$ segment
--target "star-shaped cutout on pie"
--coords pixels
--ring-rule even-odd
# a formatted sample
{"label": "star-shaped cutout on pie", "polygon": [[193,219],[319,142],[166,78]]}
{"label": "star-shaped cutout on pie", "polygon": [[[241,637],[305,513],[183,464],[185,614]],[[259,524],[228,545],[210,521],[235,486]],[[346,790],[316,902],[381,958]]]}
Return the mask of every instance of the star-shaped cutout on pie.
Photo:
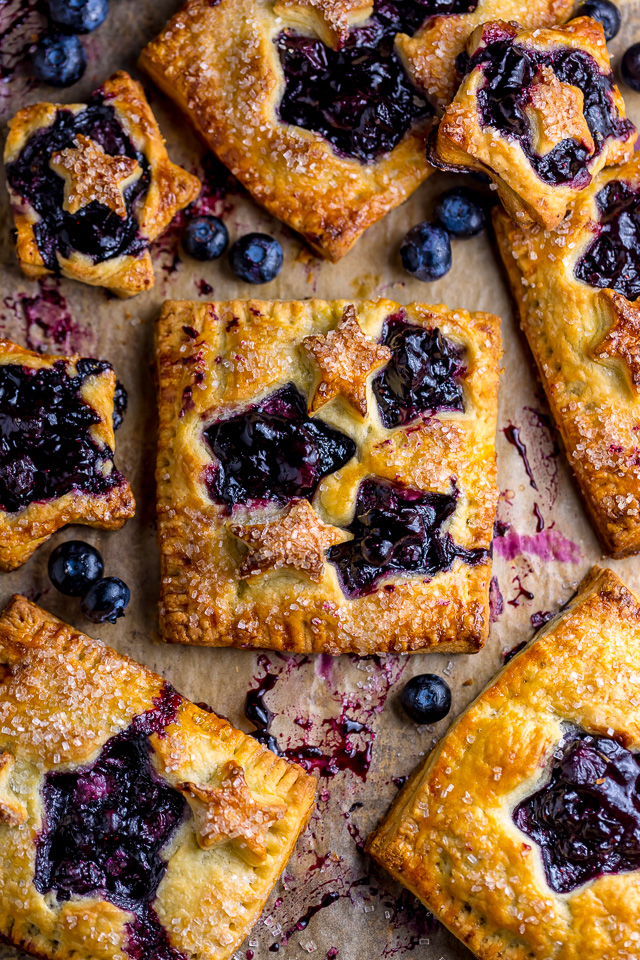
{"label": "star-shaped cutout on pie", "polygon": [[232,841],[238,845],[247,859],[263,862],[267,855],[266,836],[271,824],[285,816],[286,806],[283,800],[269,801],[259,801],[254,798],[247,784],[243,768],[231,759],[222,767],[220,787],[215,787],[185,782],[178,785],[178,789],[186,798],[194,814],[196,835],[199,846],[204,850]]}
{"label": "star-shaped cutout on pie", "polygon": [[275,15],[287,18],[293,25],[301,28],[305,32],[314,29],[325,44],[335,49],[339,49],[344,45],[351,27],[366,20],[373,13],[373,0],[277,0],[274,9]]}
{"label": "star-shaped cutout on pie", "polygon": [[368,377],[391,359],[391,349],[364,334],[359,324],[355,307],[350,304],[344,308],[343,315],[337,327],[324,336],[315,335],[307,337],[303,340],[304,347],[314,358],[319,368],[320,378],[309,407],[309,413],[312,414],[336,396],[343,396],[358,412],[364,418],[367,413],[366,389]]}
{"label": "star-shaped cutout on pie", "polygon": [[27,812],[23,804],[18,801],[11,788],[10,783],[15,765],[14,757],[8,753],[2,753],[0,757],[0,822],[9,826],[19,826],[27,820]]}
{"label": "star-shaped cutout on pie", "polygon": [[98,143],[79,133],[74,142],[74,146],[52,154],[50,161],[51,168],[65,180],[65,190],[64,207],[72,215],[95,200],[108,207],[124,220],[127,216],[127,209],[123,193],[125,189],[141,175],[142,171],[137,160],[124,156],[110,156]]}
{"label": "star-shaped cutout on pie", "polygon": [[640,392],[640,309],[631,303],[621,294],[611,291],[605,291],[604,295],[612,306],[613,320],[612,325],[602,340],[592,351],[594,358],[607,359],[611,357],[616,357],[626,362],[635,392]]}
{"label": "star-shaped cutout on pie", "polygon": [[325,552],[331,546],[349,539],[346,533],[335,527],[322,522],[307,500],[299,500],[290,504],[282,516],[270,522],[246,525],[232,524],[230,528],[233,535],[247,544],[250,550],[239,568],[239,577],[245,578],[269,571],[285,568],[304,572],[313,582],[319,582],[322,578],[326,561]]}
{"label": "star-shaped cutout on pie", "polygon": [[532,124],[532,145],[537,155],[544,156],[557,146],[563,139],[574,139],[591,154],[596,148],[583,111],[584,105],[584,97],[582,91],[576,86],[559,81],[552,69],[546,65],[539,68],[534,84],[530,87],[529,102],[526,108],[526,112]]}

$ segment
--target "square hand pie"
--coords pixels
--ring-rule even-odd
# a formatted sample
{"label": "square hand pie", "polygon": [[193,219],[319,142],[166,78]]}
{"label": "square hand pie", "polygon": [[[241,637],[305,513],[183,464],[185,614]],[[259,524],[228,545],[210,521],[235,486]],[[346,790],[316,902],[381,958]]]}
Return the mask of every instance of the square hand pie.
{"label": "square hand pie", "polygon": [[109,362],[75,356],[66,357],[38,354],[7,340],[0,340],[0,570],[7,571],[19,567],[57,530],[69,523],[78,523],[105,529],[119,529],[135,512],[135,503],[129,484],[114,466],[115,429],[121,422],[126,396]]}
{"label": "square hand pie", "polygon": [[158,532],[162,563],[161,623],[165,641],[208,645],[252,647],[326,653],[437,650],[476,652],[486,639],[489,623],[490,547],[497,500],[495,438],[501,344],[498,317],[415,303],[406,307],[386,300],[359,303],[314,301],[233,301],[224,303],[166,302],[157,329],[159,393]]}
{"label": "square hand pie", "polygon": [[522,325],[537,364],[551,410],[562,435],[566,452],[598,535],[607,551],[617,557],[640,551],[640,461],[638,451],[640,427],[640,160],[637,156],[624,166],[602,172],[578,200],[556,232],[547,232],[536,226],[517,226],[501,211],[496,211],[494,221],[498,242],[519,311]]}
{"label": "square hand pie", "polygon": [[626,119],[624,103],[613,78],[602,25],[589,17],[580,17],[561,27],[520,31],[516,25],[498,21],[484,24],[475,31],[468,43],[469,62],[466,76],[432,138],[428,155],[434,164],[448,170],[469,169],[484,171],[491,177],[508,212],[521,223],[535,221],[550,229],[558,225],[571,203],[602,168],[630,159],[637,135],[634,125]]}
{"label": "square hand pie", "polygon": [[191,704],[155,673],[78,632],[21,597],[14,597],[0,620],[0,939],[45,960],[152,960],[226,960],[242,942],[258,916],[312,811],[316,782],[298,766],[280,758],[224,720]]}
{"label": "square hand pie", "polygon": [[24,274],[33,278],[53,274],[108,288],[123,298],[151,289],[155,279],[148,245],[164,231],[177,212],[194,200],[200,191],[200,180],[169,161],[159,129],[141,86],[123,72],[117,72],[94,93],[87,104],[59,105],[41,102],[22,109],[11,119],[4,155],[8,186],[17,234],[17,255]]}
{"label": "square hand pie", "polygon": [[533,642],[505,668],[455,724],[405,786],[387,816],[366,844],[369,854],[424,902],[434,915],[483,960],[630,960],[639,956],[638,905],[640,901],[640,701],[640,602],[612,571],[594,569],[567,610],[546,625]]}
{"label": "square hand pie", "polygon": [[[499,8],[515,15],[522,5],[514,0],[456,0],[417,2],[408,0],[280,0],[190,0],[143,52],[139,63],[178,105],[207,143],[260,204],[299,233],[318,254],[335,261],[347,252],[365,229],[403,202],[432,171],[425,158],[425,143],[434,112],[429,101],[455,85],[455,59],[471,30]],[[533,24],[556,22],[554,14],[568,15],[570,0],[533,0],[525,17]]]}

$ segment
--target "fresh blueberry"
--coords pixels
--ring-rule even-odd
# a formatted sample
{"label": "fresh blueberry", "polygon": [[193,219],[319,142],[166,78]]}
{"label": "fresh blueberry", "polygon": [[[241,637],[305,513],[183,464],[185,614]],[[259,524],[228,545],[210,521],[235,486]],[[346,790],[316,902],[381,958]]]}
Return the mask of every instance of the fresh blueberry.
{"label": "fresh blueberry", "polygon": [[447,683],[437,675],[429,674],[423,674],[413,677],[405,686],[401,695],[401,703],[408,716],[417,723],[426,724],[438,722],[449,713],[451,706],[451,692]]}
{"label": "fresh blueberry", "polygon": [[578,9],[575,14],[576,17],[583,16],[587,16],[599,21],[602,25],[604,30],[604,34],[607,41],[613,39],[617,34],[619,30],[621,22],[621,16],[618,7],[610,0],[586,0]]}
{"label": "fresh blueberry", "polygon": [[187,225],[182,236],[182,244],[186,254],[199,261],[207,261],[219,258],[227,248],[229,240],[227,228],[219,218],[212,216],[201,216],[191,220]]}
{"label": "fresh blueberry", "polygon": [[84,50],[78,37],[55,33],[46,35],[39,40],[32,54],[32,64],[35,75],[39,81],[55,87],[67,87],[76,83],[84,74],[86,67],[86,58]]}
{"label": "fresh blueberry", "polygon": [[104,568],[103,560],[98,550],[90,544],[80,540],[70,540],[61,544],[54,549],[49,558],[48,565],[49,578],[57,590],[67,596],[82,596],[86,593],[90,586],[102,577]]}
{"label": "fresh blueberry", "polygon": [[623,81],[633,90],[640,93],[640,43],[635,43],[627,49],[623,56],[621,64],[621,73]]}
{"label": "fresh blueberry", "polygon": [[452,258],[450,238],[448,232],[440,225],[425,222],[417,225],[408,232],[401,246],[401,258],[404,268],[418,279],[427,282],[433,281],[445,275],[451,267]]}
{"label": "fresh blueberry", "polygon": [[86,618],[95,623],[102,623],[107,622],[115,623],[118,618],[123,616],[130,599],[130,591],[127,585],[121,580],[115,577],[108,577],[97,580],[89,589],[82,600],[81,609]]}
{"label": "fresh blueberry", "polygon": [[50,18],[55,25],[72,33],[81,34],[90,33],[103,23],[109,13],[109,0],[50,0],[49,5]]}
{"label": "fresh blueberry", "polygon": [[249,283],[258,284],[269,282],[279,274],[283,263],[283,252],[280,243],[275,239],[265,234],[257,233],[250,233],[237,240],[233,245],[230,251],[229,258],[232,269],[237,276]]}
{"label": "fresh blueberry", "polygon": [[457,238],[465,238],[474,236],[480,233],[485,227],[485,214],[484,209],[477,196],[473,191],[465,188],[453,188],[440,195],[435,206],[435,215],[440,224],[453,236]]}

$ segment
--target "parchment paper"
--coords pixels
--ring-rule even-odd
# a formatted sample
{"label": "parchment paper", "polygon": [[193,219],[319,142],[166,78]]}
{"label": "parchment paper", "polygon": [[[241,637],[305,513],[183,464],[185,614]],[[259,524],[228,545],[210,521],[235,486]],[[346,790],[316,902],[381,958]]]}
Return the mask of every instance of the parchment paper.
{"label": "parchment paper", "polygon": [[[253,729],[242,714],[246,695],[269,672],[277,678],[264,700],[274,715],[271,730],[282,746],[313,755],[321,777],[317,811],[256,927],[234,960],[292,960],[307,953],[331,960],[413,957],[417,960],[467,960],[471,955],[411,897],[361,855],[361,844],[390,803],[402,781],[501,665],[504,652],[531,637],[535,620],[565,603],[586,571],[603,557],[555,437],[489,236],[455,242],[451,273],[432,285],[412,280],[401,268],[397,249],[407,229],[431,215],[432,199],[455,179],[436,174],[403,206],[370,230],[337,266],[320,262],[285,228],[262,211],[213,164],[203,159],[203,149],[173,106],[142,77],[173,158],[206,178],[199,210],[223,215],[233,238],[255,229],[276,235],[285,247],[285,268],[273,283],[259,287],[246,286],[232,277],[224,260],[202,265],[179,256],[179,229],[173,229],[152,249],[158,282],[151,293],[126,302],[70,281],[34,283],[23,278],[14,259],[4,184],[0,184],[0,334],[39,349],[63,353],[77,351],[110,359],[129,391],[129,411],[117,437],[116,462],[131,480],[138,505],[136,517],[120,532],[108,533],[77,527],[61,531],[20,570],[0,577],[0,603],[19,591],[59,616],[161,672],[187,697],[208,703],[246,731]],[[404,303],[416,300],[501,314],[505,344],[498,439],[501,537],[495,543],[494,623],[488,645],[476,656],[425,655],[366,659],[307,658],[162,645],[157,632],[158,559],[154,525],[155,399],[151,370],[153,321],[164,298],[219,299],[257,296],[268,298],[388,297]],[[139,76],[134,63],[139,52],[181,5],[180,0],[112,0],[108,22],[83,41],[90,61],[85,78],[70,90],[58,92],[37,86],[13,57],[39,27],[38,0],[0,0],[0,52],[7,74],[0,82],[0,121],[3,141],[7,120],[21,105],[39,100],[81,101],[115,69],[124,68]],[[50,586],[45,569],[54,544],[75,536],[94,542],[104,554],[107,574],[121,576],[131,586],[132,600],[125,618],[101,629],[83,620],[77,601],[65,599]],[[417,728],[402,715],[398,698],[403,685],[413,674],[432,671],[446,677],[454,692],[451,715],[433,728]],[[623,26],[611,49],[618,61],[626,46],[640,39],[640,2],[623,2]],[[611,563],[632,588],[640,591],[640,559]],[[631,117],[640,125],[640,97],[623,88]],[[530,470],[504,431],[517,427]],[[7,948],[0,956],[17,957]]]}

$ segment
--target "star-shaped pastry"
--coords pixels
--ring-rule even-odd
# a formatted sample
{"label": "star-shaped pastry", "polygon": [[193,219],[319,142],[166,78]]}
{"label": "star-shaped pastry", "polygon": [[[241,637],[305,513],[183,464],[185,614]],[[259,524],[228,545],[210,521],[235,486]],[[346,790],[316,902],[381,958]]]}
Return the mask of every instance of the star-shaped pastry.
{"label": "star-shaped pastry", "polygon": [[236,842],[248,858],[263,862],[267,856],[266,835],[271,824],[285,816],[286,804],[282,801],[256,801],[247,784],[243,768],[231,759],[222,767],[220,787],[214,787],[185,782],[178,785],[178,789],[186,798],[194,814],[197,842],[202,849],[207,849],[232,841]]}
{"label": "star-shaped pastry", "polygon": [[626,362],[634,388],[640,392],[640,309],[631,303],[621,294],[611,291],[606,291],[605,295],[612,307],[613,317],[613,323],[604,338],[593,350],[594,357],[605,359],[616,356]]}
{"label": "star-shaped pastry", "polygon": [[539,69],[534,83],[530,89],[530,99],[526,111],[532,125],[532,144],[535,151],[539,156],[544,156],[565,139],[574,139],[591,154],[595,148],[594,142],[583,111],[584,103],[583,93],[578,87],[559,81],[552,69],[545,65]]}
{"label": "star-shaped pastry", "polygon": [[366,386],[369,375],[387,363],[391,357],[391,349],[364,334],[359,324],[355,307],[351,304],[345,307],[342,318],[336,328],[324,336],[308,336],[303,341],[304,348],[314,357],[320,372],[320,378],[309,407],[309,413],[313,413],[336,396],[342,396],[365,418],[367,411]]}
{"label": "star-shaped pastry", "polygon": [[142,172],[137,160],[124,156],[110,156],[99,144],[79,133],[74,142],[74,146],[52,154],[50,162],[50,167],[65,180],[65,192],[64,207],[71,215],[95,200],[108,207],[123,219],[128,215],[123,192]]}
{"label": "star-shaped pastry", "polygon": [[274,10],[276,15],[285,17],[301,27],[315,29],[323,42],[337,50],[344,45],[351,27],[367,19],[373,11],[373,0],[277,0]]}
{"label": "star-shaped pastry", "polygon": [[230,528],[233,535],[247,543],[250,549],[239,570],[239,576],[245,578],[267,571],[285,568],[303,571],[313,582],[319,582],[323,576],[325,561],[325,552],[330,546],[345,541],[349,537],[340,529],[322,522],[307,500],[300,500],[289,505],[282,516],[271,522],[248,525],[233,524]]}
{"label": "star-shaped pastry", "polygon": [[19,826],[27,820],[27,812],[22,803],[18,801],[10,787],[10,781],[15,765],[15,761],[12,755],[4,752],[0,757],[0,822],[9,826]]}

